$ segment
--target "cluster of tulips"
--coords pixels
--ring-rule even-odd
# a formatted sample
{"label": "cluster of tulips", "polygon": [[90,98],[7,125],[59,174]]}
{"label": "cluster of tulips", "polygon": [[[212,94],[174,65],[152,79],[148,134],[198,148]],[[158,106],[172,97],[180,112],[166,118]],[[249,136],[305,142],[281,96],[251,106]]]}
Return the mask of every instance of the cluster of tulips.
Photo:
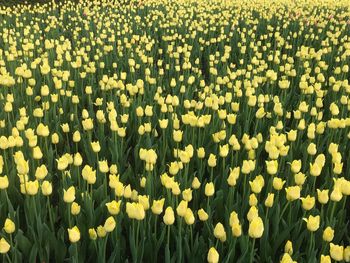
{"label": "cluster of tulips", "polygon": [[350,78],[350,2],[346,0],[242,0],[238,1],[204,0],[154,0],[134,1],[104,0],[82,1],[65,1],[36,4],[24,3],[0,7],[0,252],[2,262],[211,262],[350,262]]}

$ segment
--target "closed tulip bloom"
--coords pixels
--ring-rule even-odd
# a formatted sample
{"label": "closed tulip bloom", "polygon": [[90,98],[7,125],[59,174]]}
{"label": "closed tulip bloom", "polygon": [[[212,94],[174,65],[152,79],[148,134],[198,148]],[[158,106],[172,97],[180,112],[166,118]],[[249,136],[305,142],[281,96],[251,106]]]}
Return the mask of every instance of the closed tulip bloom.
{"label": "closed tulip bloom", "polygon": [[202,147],[201,147],[197,149],[197,155],[199,159],[203,159],[205,156],[205,149]]}
{"label": "closed tulip bloom", "polygon": [[172,206],[171,208],[170,206],[166,208],[163,218],[163,222],[167,225],[172,225],[174,223],[175,219],[174,212],[172,208]]}
{"label": "closed tulip bloom", "polygon": [[47,176],[48,172],[48,171],[45,165],[44,164],[38,167],[37,168],[35,174],[36,179],[41,180],[45,178]]}
{"label": "closed tulip bloom", "polygon": [[222,146],[220,144],[219,149],[219,151],[220,157],[224,157],[223,158],[227,157],[227,156],[229,152],[229,146],[230,145],[226,144]]}
{"label": "closed tulip bloom", "polygon": [[265,206],[271,208],[273,206],[274,200],[274,193],[268,193],[268,195],[265,201]]}
{"label": "closed tulip bloom", "polygon": [[77,143],[80,142],[81,138],[80,132],[79,131],[75,131],[73,134],[73,142]]}
{"label": "closed tulip bloom", "polygon": [[135,219],[139,220],[139,221],[144,219],[145,215],[144,205],[139,203],[134,203],[135,215]]}
{"label": "closed tulip bloom", "polygon": [[249,200],[249,205],[252,206],[256,206],[258,203],[258,201],[256,196],[253,192],[251,195],[250,193]]}
{"label": "closed tulip bloom", "polygon": [[123,196],[126,198],[131,198],[132,196],[132,190],[130,184],[128,185],[124,188],[124,191]]}
{"label": "closed tulip bloom", "polygon": [[270,161],[266,161],[266,165],[268,174],[273,175],[275,175],[277,173],[278,169],[278,162],[277,160],[274,160]]}
{"label": "closed tulip bloom", "polygon": [[307,211],[312,209],[314,207],[315,203],[315,197],[311,197],[309,194],[308,196],[304,198],[300,198],[302,202],[302,205],[303,209],[307,210]]}
{"label": "closed tulip bloom", "polygon": [[101,173],[105,173],[109,172],[109,168],[108,163],[105,159],[104,161],[100,161],[98,162],[99,164],[99,170]]}
{"label": "closed tulip bloom", "polygon": [[238,222],[234,222],[231,227],[232,234],[234,237],[238,237],[242,235],[242,227],[240,223]]}
{"label": "closed tulip bloom", "polygon": [[303,220],[307,223],[307,227],[309,231],[313,232],[317,231],[320,225],[320,217],[319,215],[314,217],[314,216],[311,215],[307,218],[303,218]]}
{"label": "closed tulip bloom", "polygon": [[180,142],[182,141],[183,131],[179,130],[174,130],[173,133],[173,138],[175,142]]}
{"label": "closed tulip bloom", "polygon": [[73,162],[74,166],[78,166],[77,167],[82,165],[83,160],[81,155],[79,152],[74,155]]}
{"label": "closed tulip bloom", "polygon": [[61,171],[63,171],[67,168],[69,164],[67,158],[64,156],[60,157],[57,161],[56,159],[57,163],[57,169]]}
{"label": "closed tulip bloom", "polygon": [[96,142],[91,142],[91,147],[93,151],[93,152],[97,153],[100,152],[101,148],[100,144],[97,140]]}
{"label": "closed tulip bloom", "polygon": [[322,171],[322,167],[318,164],[317,163],[311,164],[310,162],[310,175],[314,176],[316,177],[320,175]]}
{"label": "closed tulip bloom", "polygon": [[224,227],[221,223],[217,223],[214,229],[214,236],[222,242],[226,241],[226,233]]}
{"label": "closed tulip bloom", "polygon": [[264,231],[264,225],[262,219],[260,217],[256,217],[250,222],[249,227],[248,233],[250,237],[255,238],[260,238],[262,235]]}
{"label": "closed tulip bloom", "polygon": [[198,178],[196,177],[194,177],[192,183],[192,185],[191,185],[193,189],[199,189],[201,185],[201,184]]}
{"label": "closed tulip bloom", "polygon": [[27,194],[33,196],[37,194],[39,187],[39,183],[36,179],[35,181],[29,181],[25,183],[25,187],[26,191]]}
{"label": "closed tulip bloom", "polygon": [[68,231],[69,239],[71,243],[75,243],[79,241],[80,239],[80,231],[78,227],[76,226],[72,227],[74,228],[68,228]]}
{"label": "closed tulip bloom", "polygon": [[184,217],[188,206],[188,202],[184,200],[182,200],[179,204],[177,208],[176,209],[177,214],[182,217]]}
{"label": "closed tulip bloom", "polygon": [[48,137],[49,135],[49,130],[48,126],[45,125],[41,123],[39,123],[39,125],[37,127],[36,131],[38,135],[44,137]]}
{"label": "closed tulip bloom", "polygon": [[51,142],[54,144],[58,144],[59,142],[59,135],[57,133],[53,133],[51,137]]}
{"label": "closed tulip bloom", "polygon": [[80,212],[81,208],[79,204],[75,202],[74,201],[71,205],[71,214],[74,215],[78,215]]}
{"label": "closed tulip bloom", "polygon": [[346,262],[350,262],[350,246],[347,246],[344,250],[344,257],[343,255],[344,258],[345,263]]}
{"label": "closed tulip bloom", "polygon": [[317,195],[318,201],[322,204],[327,204],[329,200],[329,194],[328,196],[329,190],[327,189],[323,190],[317,189]]}
{"label": "closed tulip bloom", "polygon": [[107,233],[104,227],[100,225],[100,226],[97,227],[97,233],[98,237],[102,238],[106,236],[107,234]]}
{"label": "closed tulip bloom", "polygon": [[7,189],[9,185],[9,181],[7,175],[3,175],[5,176],[0,176],[0,189],[5,190],[3,189]]}
{"label": "closed tulip bloom", "polygon": [[230,168],[230,173],[227,179],[227,183],[231,186],[235,186],[237,182],[238,177],[239,179],[240,171],[240,167],[235,167],[234,169]]}
{"label": "closed tulip bloom", "polygon": [[283,187],[285,183],[285,181],[280,178],[276,177],[274,177],[273,180],[273,188],[278,191],[280,191]]}
{"label": "closed tulip bloom", "polygon": [[0,254],[6,254],[10,249],[10,244],[3,238],[1,238],[0,241]]}
{"label": "closed tulip bloom", "polygon": [[5,221],[4,226],[3,228],[6,233],[8,234],[12,234],[15,230],[15,224],[11,219],[7,218]]}
{"label": "closed tulip bloom", "polygon": [[323,240],[327,242],[331,242],[333,240],[334,236],[334,231],[329,225],[323,232]]}
{"label": "closed tulip bloom", "polygon": [[247,214],[247,218],[250,223],[254,218],[258,217],[258,210],[256,206],[252,206],[252,208],[251,206]]}
{"label": "closed tulip bloom", "polygon": [[293,186],[285,188],[286,193],[286,197],[288,201],[292,201],[296,200],[300,198],[300,187],[298,186]]}
{"label": "closed tulip bloom", "polygon": [[17,172],[20,174],[25,175],[23,174],[28,174],[29,170],[29,162],[24,160],[25,159],[21,159],[19,160],[18,160],[16,164],[17,164]]}
{"label": "closed tulip bloom", "polygon": [[88,231],[90,239],[92,240],[96,240],[97,238],[97,234],[95,229],[94,228],[90,228]]}
{"label": "closed tulip bloom", "polygon": [[302,186],[305,182],[306,178],[305,174],[304,174],[300,172],[298,172],[298,173],[294,175],[294,179],[295,183],[299,186]]}
{"label": "closed tulip bloom", "polygon": [[89,185],[90,184],[94,184],[96,181],[96,171],[92,169],[92,167],[88,165],[85,165],[83,169],[82,170],[82,175],[83,179],[87,181]]}
{"label": "closed tulip bloom", "polygon": [[284,253],[280,262],[281,263],[297,263],[295,260],[294,262],[290,254],[286,253]]}
{"label": "closed tulip bloom", "polygon": [[341,190],[340,187],[336,187],[336,185],[333,189],[333,190],[330,195],[330,199],[335,202],[338,202],[342,199],[343,195]]}
{"label": "closed tulip bloom", "polygon": [[321,263],[331,263],[331,257],[328,255],[324,256],[326,255],[321,255],[320,262]]}
{"label": "closed tulip bloom", "polygon": [[139,195],[138,197],[139,205],[140,203],[145,211],[149,209],[150,206],[149,201],[149,196],[145,195]]}
{"label": "closed tulip bloom", "polygon": [[64,133],[68,133],[70,130],[68,123],[65,123],[61,125],[62,130]]}
{"label": "closed tulip bloom", "polygon": [[159,125],[161,129],[166,129],[168,125],[168,119],[165,119],[161,120],[157,120],[159,121]]}
{"label": "closed tulip bloom", "polygon": [[52,194],[52,186],[51,182],[47,181],[43,181],[42,186],[41,184],[41,189],[42,193],[44,196],[48,196]]}
{"label": "closed tulip bloom", "polygon": [[183,189],[182,195],[183,199],[188,202],[190,202],[192,199],[192,189],[188,188],[184,190]]}
{"label": "closed tulip bloom", "polygon": [[151,208],[152,212],[153,213],[157,215],[161,214],[163,212],[163,208],[165,200],[165,198],[163,198],[159,200],[153,200],[153,203]]}
{"label": "closed tulip bloom", "polygon": [[189,208],[187,208],[186,211],[184,218],[187,225],[191,225],[195,222],[195,218],[193,213],[191,209]]}
{"label": "closed tulip bloom", "polygon": [[105,228],[106,232],[111,232],[115,229],[116,225],[116,222],[113,216],[111,216],[107,218],[104,225],[104,230]]}
{"label": "closed tulip bloom", "polygon": [[219,261],[219,254],[215,248],[216,247],[211,247],[208,252],[207,259],[208,263],[218,263]]}
{"label": "closed tulip bloom", "polygon": [[208,161],[208,163],[209,167],[213,167],[212,168],[216,166],[217,162],[216,157],[214,154],[210,154]]}
{"label": "closed tulip bloom", "polygon": [[208,197],[210,197],[214,195],[215,191],[215,187],[213,182],[209,182],[211,183],[207,183],[205,186],[205,195]]}
{"label": "closed tulip bloom", "polygon": [[291,170],[293,173],[297,173],[300,172],[302,164],[301,160],[293,160],[293,162],[291,164]]}
{"label": "closed tulip bloom", "polygon": [[289,254],[290,255],[294,254],[293,253],[293,246],[291,241],[289,240],[288,240],[285,245],[284,250],[284,252]]}
{"label": "closed tulip bloom", "polygon": [[205,211],[204,209],[199,209],[197,213],[199,218],[201,221],[205,221],[208,220],[209,216],[208,215]]}
{"label": "closed tulip bloom", "polygon": [[114,200],[113,201],[106,203],[106,208],[107,206],[108,211],[111,215],[115,215],[119,214],[120,210],[121,200],[118,201]]}
{"label": "closed tulip bloom", "polygon": [[66,191],[65,189],[63,190],[64,194],[63,198],[64,202],[68,203],[72,203],[75,199],[75,190],[74,186],[69,187]]}
{"label": "closed tulip bloom", "polygon": [[344,258],[344,247],[339,245],[336,245],[332,243],[330,243],[330,255],[333,260],[338,261],[342,261]]}

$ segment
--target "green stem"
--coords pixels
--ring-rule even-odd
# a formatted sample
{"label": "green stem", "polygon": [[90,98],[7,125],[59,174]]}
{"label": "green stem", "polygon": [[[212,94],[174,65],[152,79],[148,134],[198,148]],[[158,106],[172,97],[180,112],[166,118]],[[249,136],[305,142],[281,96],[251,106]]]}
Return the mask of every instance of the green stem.
{"label": "green stem", "polygon": [[252,263],[254,259],[254,255],[255,243],[255,237],[253,240],[252,248],[251,252],[250,263]]}

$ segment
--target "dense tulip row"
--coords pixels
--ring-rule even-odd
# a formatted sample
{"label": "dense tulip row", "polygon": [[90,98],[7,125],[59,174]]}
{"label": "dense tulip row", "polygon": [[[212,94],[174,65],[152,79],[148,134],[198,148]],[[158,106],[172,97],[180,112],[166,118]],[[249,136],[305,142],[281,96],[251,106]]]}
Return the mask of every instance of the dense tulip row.
{"label": "dense tulip row", "polygon": [[23,4],[0,8],[0,249],[3,262],[116,262],[326,262],[337,261],[350,262],[350,153],[350,2],[343,0],[255,0],[226,1],[216,0],[154,0],[135,2],[111,0],[82,1],[78,3],[68,2],[31,5]]}

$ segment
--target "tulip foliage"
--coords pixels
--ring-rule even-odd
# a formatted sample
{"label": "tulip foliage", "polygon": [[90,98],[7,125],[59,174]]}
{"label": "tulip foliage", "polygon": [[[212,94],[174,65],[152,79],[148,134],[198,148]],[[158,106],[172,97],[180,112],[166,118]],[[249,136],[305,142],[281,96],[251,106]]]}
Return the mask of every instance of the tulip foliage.
{"label": "tulip foliage", "polygon": [[65,1],[36,4],[23,3],[0,7],[0,252],[2,262],[97,262],[230,262],[313,262],[350,261],[350,166],[350,72],[350,2],[343,0],[268,0],[264,1],[246,0],[234,1],[208,0],[156,0],[132,1],[102,0],[80,2]]}

